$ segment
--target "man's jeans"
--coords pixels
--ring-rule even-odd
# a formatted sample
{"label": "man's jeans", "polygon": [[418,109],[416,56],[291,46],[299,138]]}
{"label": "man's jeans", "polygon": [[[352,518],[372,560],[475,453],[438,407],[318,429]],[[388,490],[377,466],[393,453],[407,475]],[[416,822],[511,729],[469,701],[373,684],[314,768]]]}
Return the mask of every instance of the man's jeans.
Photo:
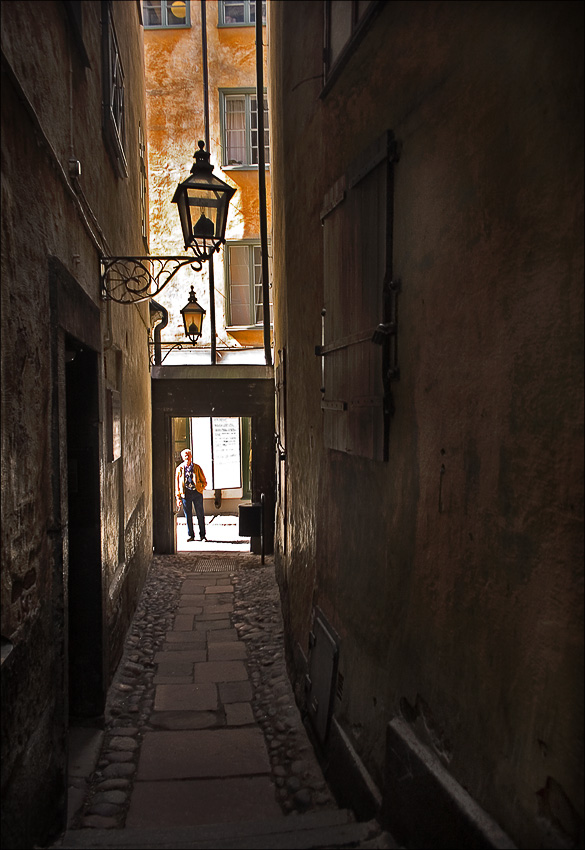
{"label": "man's jeans", "polygon": [[205,518],[203,504],[203,495],[196,490],[190,490],[186,488],[185,495],[182,499],[183,510],[187,521],[188,537],[194,537],[192,510],[194,506],[198,521],[200,538],[205,538]]}

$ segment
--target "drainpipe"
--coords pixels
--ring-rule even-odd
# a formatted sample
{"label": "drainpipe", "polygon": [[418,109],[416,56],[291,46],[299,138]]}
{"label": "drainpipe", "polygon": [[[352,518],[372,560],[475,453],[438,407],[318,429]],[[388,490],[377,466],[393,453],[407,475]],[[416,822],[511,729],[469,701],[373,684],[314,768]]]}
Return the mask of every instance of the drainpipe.
{"label": "drainpipe", "polygon": [[165,307],[152,299],[150,301],[151,310],[152,309],[163,314],[162,320],[155,326],[153,334],[154,338],[154,365],[161,365],[162,361],[161,340],[161,331],[167,326],[169,315]]}
{"label": "drainpipe", "polygon": [[[204,109],[205,129],[205,146],[207,151],[210,152],[209,114],[209,98],[208,91],[209,87],[208,78],[206,7],[206,0],[201,0],[202,57],[203,79]],[[214,254],[212,254],[208,262],[209,282],[210,326],[211,346],[211,364],[216,366],[216,324],[215,301],[214,268]]]}
{"label": "drainpipe", "polygon": [[262,19],[262,0],[255,0],[256,14],[255,28],[256,32],[256,58],[258,133],[258,163],[259,185],[259,204],[262,272],[263,316],[265,362],[267,366],[272,366],[270,339],[270,317],[267,230],[264,133],[264,96],[263,73],[263,42]]}

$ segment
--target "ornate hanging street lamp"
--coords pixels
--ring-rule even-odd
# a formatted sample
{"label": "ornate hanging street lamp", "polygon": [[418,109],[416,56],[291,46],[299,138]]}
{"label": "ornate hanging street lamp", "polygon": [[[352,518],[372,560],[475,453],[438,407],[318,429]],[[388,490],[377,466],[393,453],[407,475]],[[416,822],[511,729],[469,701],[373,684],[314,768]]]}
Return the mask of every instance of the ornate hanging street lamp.
{"label": "ornate hanging street lamp", "polygon": [[194,345],[201,336],[203,320],[206,312],[202,306],[197,302],[193,286],[191,286],[188,302],[180,311],[183,318],[185,334]]}
{"label": "ornate hanging street lamp", "polygon": [[198,144],[199,150],[194,153],[195,162],[188,178],[178,185],[172,202],[177,204],[184,238],[185,248],[193,250],[197,259],[203,262],[211,258],[214,252],[218,251],[225,240],[225,233],[229,203],[236,190],[213,174],[213,167],[209,161],[210,155],[204,150],[205,144],[202,140]]}
{"label": "ornate hanging street lamp", "polygon": [[[213,174],[213,168],[209,161],[209,153],[204,150],[204,142],[200,141],[190,176],[179,185],[172,200],[177,203],[186,248],[193,251],[194,257],[177,256],[101,257],[101,283],[104,297],[120,303],[129,304],[148,300],[158,295],[182,266],[189,265],[196,271],[201,271],[204,262],[208,261],[225,241],[225,233],[229,203],[236,190]],[[195,324],[200,338],[201,325]]]}

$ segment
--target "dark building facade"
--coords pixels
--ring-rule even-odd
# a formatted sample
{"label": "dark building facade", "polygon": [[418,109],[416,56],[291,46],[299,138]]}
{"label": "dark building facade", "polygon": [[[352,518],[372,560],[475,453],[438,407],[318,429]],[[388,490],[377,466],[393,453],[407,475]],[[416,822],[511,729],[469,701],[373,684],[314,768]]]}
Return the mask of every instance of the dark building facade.
{"label": "dark building facade", "polygon": [[582,843],[583,768],[582,583],[583,482],[582,3],[456,2],[322,3],[270,2],[268,26],[271,127],[275,364],[279,453],[276,554],[292,675],[325,756],[330,778],[355,799],[363,788],[363,810],[377,811],[406,847],[466,846],[577,847]]}
{"label": "dark building facade", "polygon": [[138,2],[49,2],[2,3],[2,156],[1,375],[2,397],[2,846],[29,849],[63,827],[66,810],[66,760],[68,727],[99,721],[108,689],[152,554],[151,415],[148,349],[149,315],[147,304],[119,305],[103,299],[100,284],[101,257],[148,254],[144,70],[141,6]]}

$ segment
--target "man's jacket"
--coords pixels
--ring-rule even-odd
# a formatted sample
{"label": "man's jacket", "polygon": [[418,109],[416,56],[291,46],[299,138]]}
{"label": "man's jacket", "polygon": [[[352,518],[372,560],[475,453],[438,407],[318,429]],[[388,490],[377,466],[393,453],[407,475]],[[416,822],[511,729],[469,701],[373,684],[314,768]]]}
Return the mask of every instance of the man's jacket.
{"label": "man's jacket", "polygon": [[[183,499],[185,493],[185,464],[181,464],[176,469],[175,479],[176,489],[175,497]],[[193,476],[197,491],[201,493],[204,491],[207,483],[205,476],[201,468],[198,464],[193,463]]]}

